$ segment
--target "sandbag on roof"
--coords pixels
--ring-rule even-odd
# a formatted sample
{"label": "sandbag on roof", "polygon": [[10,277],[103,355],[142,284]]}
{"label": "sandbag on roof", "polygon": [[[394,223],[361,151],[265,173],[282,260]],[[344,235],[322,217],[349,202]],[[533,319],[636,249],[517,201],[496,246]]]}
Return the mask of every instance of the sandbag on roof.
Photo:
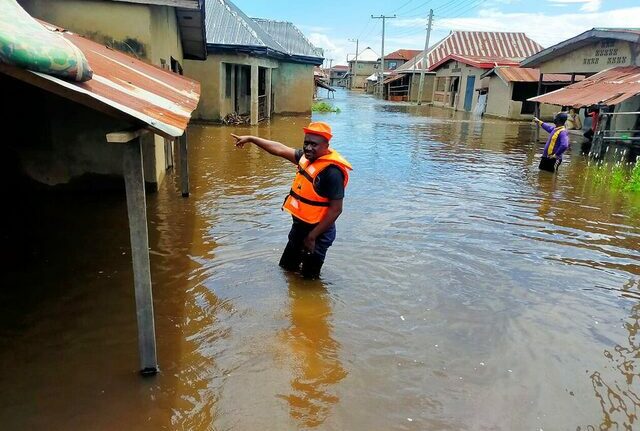
{"label": "sandbag on roof", "polygon": [[86,81],[92,78],[93,73],[84,54],[72,43],[57,33],[46,28],[32,17],[14,0],[1,0],[0,5],[0,62],[74,81]]}

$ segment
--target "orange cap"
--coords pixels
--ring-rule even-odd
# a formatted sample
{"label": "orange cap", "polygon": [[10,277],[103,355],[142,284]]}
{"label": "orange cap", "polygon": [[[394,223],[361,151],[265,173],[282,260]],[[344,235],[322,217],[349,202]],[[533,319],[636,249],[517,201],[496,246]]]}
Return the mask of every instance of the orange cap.
{"label": "orange cap", "polygon": [[319,135],[325,137],[328,141],[332,139],[331,127],[327,123],[323,122],[311,122],[308,126],[303,128],[305,134],[314,134]]}

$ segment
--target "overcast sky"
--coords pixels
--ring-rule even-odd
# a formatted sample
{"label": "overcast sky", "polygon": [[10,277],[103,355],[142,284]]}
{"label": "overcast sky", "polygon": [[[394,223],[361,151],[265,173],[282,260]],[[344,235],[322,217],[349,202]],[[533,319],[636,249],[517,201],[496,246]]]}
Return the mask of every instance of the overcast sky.
{"label": "overcast sky", "polygon": [[249,16],[289,21],[298,26],[313,44],[325,50],[325,58],[333,58],[333,65],[346,64],[346,55],[355,52],[355,43],[348,40],[359,38],[360,50],[369,46],[379,55],[381,50],[381,35],[382,19],[372,19],[371,15],[397,15],[395,19],[387,20],[385,47],[386,53],[402,48],[411,49],[423,49],[425,40],[427,17],[430,8],[434,9],[434,24],[430,45],[443,38],[452,30],[501,31],[521,31],[542,45],[547,47],[594,27],[640,27],[640,0],[538,0],[534,1],[518,0],[367,0],[326,0],[322,1],[298,0],[231,0]]}

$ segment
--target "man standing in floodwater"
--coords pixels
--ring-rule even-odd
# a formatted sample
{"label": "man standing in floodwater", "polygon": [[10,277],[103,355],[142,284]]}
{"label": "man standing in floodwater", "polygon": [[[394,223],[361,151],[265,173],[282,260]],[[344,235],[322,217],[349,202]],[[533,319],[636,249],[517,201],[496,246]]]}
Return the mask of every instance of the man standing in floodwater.
{"label": "man standing in floodwater", "polygon": [[282,209],[292,214],[293,222],[288,237],[288,241],[278,265],[289,271],[300,271],[304,278],[318,278],[328,249],[336,238],[335,222],[342,212],[344,193],[352,166],[335,150],[328,147],[332,137],[331,128],[326,122],[313,122],[303,129],[304,135],[303,149],[295,149],[278,142],[249,135],[245,136],[231,135],[235,140],[236,147],[242,148],[247,143],[252,143],[270,154],[281,157],[297,165],[297,172],[289,193],[284,202]]}
{"label": "man standing in floodwater", "polygon": [[554,116],[554,124],[544,123],[539,119],[534,117],[533,122],[537,125],[541,127],[550,134],[545,145],[539,165],[539,169],[551,172],[556,172],[559,166],[562,162],[562,155],[569,147],[569,136],[567,131],[564,127],[568,117],[567,112],[560,112]]}

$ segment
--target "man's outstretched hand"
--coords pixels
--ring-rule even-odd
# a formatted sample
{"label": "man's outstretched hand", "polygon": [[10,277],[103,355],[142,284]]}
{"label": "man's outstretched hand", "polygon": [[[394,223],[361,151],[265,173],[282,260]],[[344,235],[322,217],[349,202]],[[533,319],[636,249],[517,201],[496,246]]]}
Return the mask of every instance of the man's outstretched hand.
{"label": "man's outstretched hand", "polygon": [[238,148],[243,148],[245,144],[250,143],[252,137],[247,135],[245,136],[240,136],[233,134],[230,135],[235,139],[235,146]]}

